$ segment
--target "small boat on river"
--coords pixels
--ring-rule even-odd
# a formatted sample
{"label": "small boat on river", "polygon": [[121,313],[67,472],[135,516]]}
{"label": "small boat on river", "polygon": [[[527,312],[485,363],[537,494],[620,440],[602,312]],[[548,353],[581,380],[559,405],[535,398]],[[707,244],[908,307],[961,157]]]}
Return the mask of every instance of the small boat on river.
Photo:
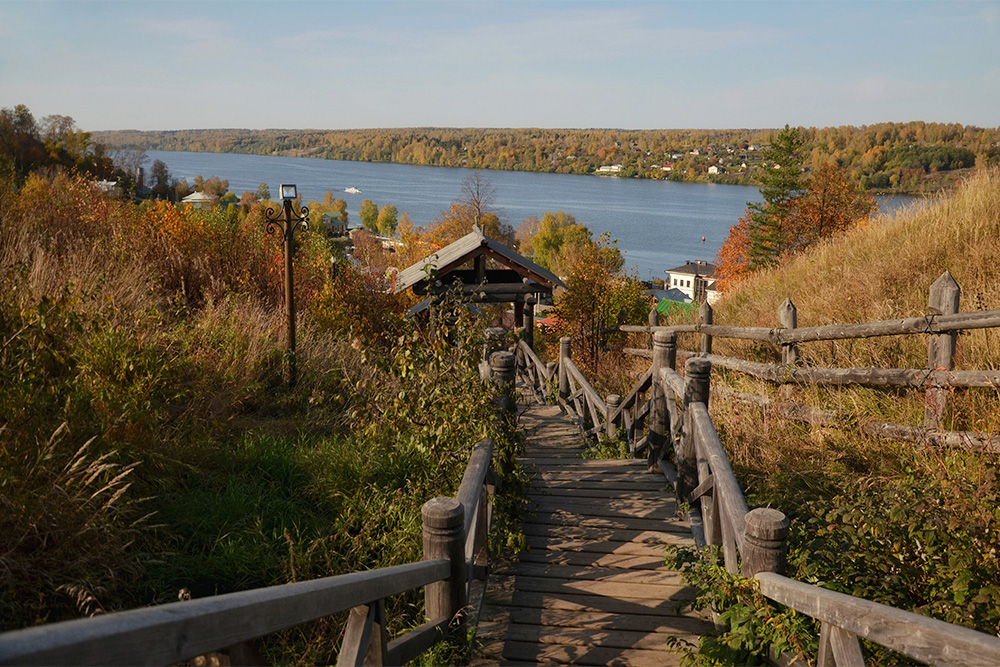
{"label": "small boat on river", "polygon": [[353,186],[348,188],[347,187],[344,191],[347,193],[352,194],[361,194],[362,191],[358,188]]}

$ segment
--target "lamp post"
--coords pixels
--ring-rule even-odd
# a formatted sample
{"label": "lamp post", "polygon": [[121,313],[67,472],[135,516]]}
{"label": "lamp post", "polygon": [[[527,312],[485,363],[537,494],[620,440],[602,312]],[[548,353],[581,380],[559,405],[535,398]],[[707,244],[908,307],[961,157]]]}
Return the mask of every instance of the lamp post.
{"label": "lamp post", "polygon": [[265,231],[269,234],[281,233],[284,246],[285,274],[284,278],[287,333],[287,355],[288,383],[290,387],[296,384],[296,359],[295,314],[292,258],[294,251],[294,233],[300,224],[308,230],[308,209],[301,206],[299,216],[293,215],[292,202],[297,196],[297,189],[295,184],[281,184],[280,188],[283,216],[271,207],[267,208],[265,214]]}

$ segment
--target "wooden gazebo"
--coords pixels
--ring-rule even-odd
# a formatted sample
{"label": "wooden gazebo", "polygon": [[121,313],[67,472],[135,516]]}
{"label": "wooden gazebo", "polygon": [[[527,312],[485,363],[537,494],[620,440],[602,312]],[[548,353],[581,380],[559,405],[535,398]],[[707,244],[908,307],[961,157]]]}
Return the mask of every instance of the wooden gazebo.
{"label": "wooden gazebo", "polygon": [[[567,287],[557,276],[501,243],[484,235],[477,227],[472,232],[405,269],[396,276],[395,294],[412,287],[415,293],[427,297],[408,311],[408,316],[413,316],[427,309],[435,299],[451,291],[458,291],[462,301],[468,303],[514,303],[516,324],[524,319],[524,307],[528,306],[530,315],[533,306],[543,294],[551,294],[555,287]],[[487,269],[487,258],[492,259],[503,268]],[[462,268],[470,263],[472,268]]]}

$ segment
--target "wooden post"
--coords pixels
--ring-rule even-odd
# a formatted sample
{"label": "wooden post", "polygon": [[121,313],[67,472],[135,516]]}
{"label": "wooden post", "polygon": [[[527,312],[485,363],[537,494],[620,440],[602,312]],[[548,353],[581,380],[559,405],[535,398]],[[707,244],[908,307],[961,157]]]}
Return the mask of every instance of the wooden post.
{"label": "wooden post", "polygon": [[668,344],[671,333],[663,331],[656,331],[653,335],[653,357],[650,396],[651,403],[647,455],[647,463],[651,469],[656,469],[669,439],[670,428],[669,413],[666,402],[667,398],[660,379],[660,371],[667,363]]}
{"label": "wooden post", "polygon": [[617,414],[613,420],[612,417],[618,410],[621,403],[621,396],[617,394],[611,394],[606,397],[606,404],[608,412],[608,416],[606,424],[606,436],[609,440],[614,439],[617,433],[617,424],[622,421],[621,415]]}
{"label": "wooden post", "polygon": [[514,354],[508,351],[493,352],[490,358],[490,374],[491,382],[495,385],[499,404],[509,415],[515,411],[514,386],[516,375],[516,358]]}
{"label": "wooden post", "polygon": [[525,306],[523,316],[523,330],[522,335],[523,339],[530,348],[534,348],[533,342],[534,322],[534,308],[536,301],[535,296],[528,296],[525,300]]}
{"label": "wooden post", "polygon": [[665,348],[665,358],[663,367],[668,368],[672,370],[676,370],[677,344],[677,336],[676,332],[666,332],[667,334],[666,339],[664,344]]}
{"label": "wooden post", "polygon": [[425,586],[425,603],[426,613],[429,620],[452,619],[466,606],[466,580],[463,531],[464,517],[464,508],[457,499],[448,497],[437,497],[423,504],[422,510],[423,530],[423,560],[447,559],[451,564],[451,574],[448,579]]}
{"label": "wooden post", "polygon": [[710,389],[711,362],[701,358],[689,358],[685,366],[685,394],[683,398],[683,413],[684,425],[682,437],[676,453],[678,482],[676,491],[679,500],[685,500],[698,485],[697,466],[697,450],[694,437],[693,426],[688,407],[692,403],[701,402],[708,406]]}
{"label": "wooden post", "polygon": [[[929,316],[958,314],[961,289],[950,273],[946,271],[931,285],[928,304]],[[933,370],[952,370],[954,366],[954,358],[957,336],[956,332],[929,335],[928,354],[928,369]],[[931,428],[941,428],[948,391],[942,387],[930,387],[926,390],[924,426]]]}
{"label": "wooden post", "polygon": [[[659,325],[659,314],[655,307],[649,311],[648,316],[648,323],[650,327],[655,327]],[[653,349],[653,333],[651,330],[650,335],[650,349]]]}
{"label": "wooden post", "polygon": [[546,362],[546,370],[549,381],[547,385],[547,393],[546,400],[551,399],[551,392],[554,387],[554,383],[559,379],[556,376],[557,370],[557,366],[556,362]]}
{"label": "wooden post", "polygon": [[[786,298],[780,306],[778,310],[778,321],[782,328],[791,330],[797,328],[797,311],[796,307],[790,298]],[[782,345],[782,364],[787,365],[795,364],[798,359],[798,346],[794,343],[787,343]]]}
{"label": "wooden post", "polygon": [[757,508],[745,514],[741,575],[750,579],[760,572],[772,572],[780,574],[784,572],[787,550],[787,541],[789,529],[789,521],[783,513],[771,508]]}
{"label": "wooden post", "polygon": [[[792,330],[797,328],[797,311],[796,307],[790,298],[786,298],[779,307],[778,312],[778,320],[780,325],[785,329]],[[793,365],[797,363],[798,357],[798,346],[794,343],[782,344],[781,353],[781,361],[782,365]],[[780,388],[780,393],[783,398],[787,400],[792,398],[792,387],[788,384],[782,384]]]}
{"label": "wooden post", "polygon": [[[709,325],[713,324],[713,309],[706,299],[699,308],[699,319],[700,323]],[[712,336],[707,334],[703,334],[702,339],[701,350],[702,354],[712,354]]]}
{"label": "wooden post", "polygon": [[569,396],[569,377],[563,360],[572,358],[571,337],[560,337],[559,368],[559,398],[564,401],[568,400]]}

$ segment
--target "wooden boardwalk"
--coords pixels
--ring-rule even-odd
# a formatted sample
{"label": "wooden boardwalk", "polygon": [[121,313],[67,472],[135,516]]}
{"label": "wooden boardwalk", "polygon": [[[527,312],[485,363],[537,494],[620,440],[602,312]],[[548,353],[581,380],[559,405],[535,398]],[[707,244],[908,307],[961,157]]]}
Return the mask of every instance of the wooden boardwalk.
{"label": "wooden boardwalk", "polygon": [[676,665],[680,656],[666,648],[667,637],[675,636],[694,641],[698,635],[712,630],[712,625],[686,609],[694,590],[685,586],[679,575],[663,566],[665,544],[693,544],[688,524],[675,516],[675,505],[661,474],[647,474],[644,460],[585,460],[578,457],[584,448],[578,429],[553,406],[530,406],[519,421],[527,437],[524,465],[532,480],[529,495],[535,513],[523,525],[528,547],[515,561],[492,572],[484,600],[477,636],[482,643],[482,657],[473,664],[486,664]]}

